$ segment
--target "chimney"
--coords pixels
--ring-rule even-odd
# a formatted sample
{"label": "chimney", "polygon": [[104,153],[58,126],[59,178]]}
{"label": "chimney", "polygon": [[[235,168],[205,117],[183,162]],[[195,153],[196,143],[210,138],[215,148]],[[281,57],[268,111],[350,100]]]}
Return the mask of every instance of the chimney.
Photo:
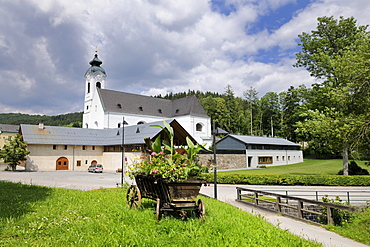
{"label": "chimney", "polygon": [[44,127],[44,123],[39,123],[39,128],[38,126],[39,130],[41,130],[46,129]]}

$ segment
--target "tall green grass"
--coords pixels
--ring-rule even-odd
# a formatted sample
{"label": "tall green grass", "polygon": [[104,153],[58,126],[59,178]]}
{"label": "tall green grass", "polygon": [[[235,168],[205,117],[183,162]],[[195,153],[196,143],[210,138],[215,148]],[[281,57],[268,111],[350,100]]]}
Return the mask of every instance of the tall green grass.
{"label": "tall green grass", "polygon": [[47,188],[0,181],[0,246],[174,246],[178,247],[185,246],[296,246],[320,246],[319,244],[307,241],[277,228],[260,218],[241,211],[230,205],[208,198],[203,198],[206,206],[206,217],[203,221],[193,217],[183,221],[169,215],[162,217],[161,221],[157,222],[153,213],[155,207],[154,201],[144,200],[143,205],[139,210],[129,210],[125,200],[126,189],[106,189],[91,191],[77,191],[58,188]]}
{"label": "tall green grass", "polygon": [[[237,174],[260,175],[295,175],[337,175],[338,171],[343,168],[342,160],[338,159],[330,159],[326,160],[316,159],[305,159],[304,162],[295,164],[276,166],[270,166],[266,165],[266,168],[245,170],[229,171],[220,172],[220,174]],[[363,168],[368,169],[370,167],[365,166],[363,161],[356,161],[357,164]]]}
{"label": "tall green grass", "polygon": [[345,224],[341,226],[329,226],[331,225],[326,226],[327,229],[336,232],[341,235],[348,238],[352,239],[365,244],[370,245],[370,208],[366,208],[361,212],[355,215],[353,219],[350,220],[350,222]]}

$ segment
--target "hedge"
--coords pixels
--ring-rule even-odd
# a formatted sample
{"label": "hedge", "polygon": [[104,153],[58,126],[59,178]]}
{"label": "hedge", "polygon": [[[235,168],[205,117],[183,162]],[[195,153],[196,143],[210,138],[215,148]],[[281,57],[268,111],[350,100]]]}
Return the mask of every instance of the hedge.
{"label": "hedge", "polygon": [[[313,186],[370,186],[370,176],[366,176],[358,175],[354,176],[332,175],[217,175],[217,183],[224,184],[238,184],[261,185],[290,185]],[[214,179],[213,174],[206,174],[203,178],[209,183],[213,183]]]}

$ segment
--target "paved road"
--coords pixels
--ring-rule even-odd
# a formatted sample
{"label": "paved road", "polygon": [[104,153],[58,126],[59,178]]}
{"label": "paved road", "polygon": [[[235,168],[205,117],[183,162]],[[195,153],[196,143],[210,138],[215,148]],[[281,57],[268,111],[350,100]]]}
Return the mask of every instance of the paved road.
{"label": "paved road", "polygon": [[[5,180],[15,182],[20,182],[24,184],[29,184],[45,186],[52,187],[57,187],[70,189],[83,190],[90,190],[102,188],[113,188],[117,187],[117,183],[121,183],[121,173],[91,173],[87,172],[65,171],[41,172],[10,172],[0,171],[0,180]],[[131,183],[131,180],[125,175],[125,181]]]}
{"label": "paved road", "polygon": [[[236,197],[236,189],[237,185],[218,185],[218,200],[225,202],[240,208],[244,211],[254,214],[262,215],[264,219],[282,229],[287,230],[301,237],[320,242],[326,247],[359,247],[368,246],[346,238],[317,226],[312,225],[286,217],[282,216],[248,205],[235,201]],[[85,190],[89,190],[103,188],[113,188],[117,187],[117,183],[121,183],[121,174],[113,173],[94,173],[70,171],[38,172],[8,172],[0,171],[0,180],[4,180],[8,181],[52,187],[58,187],[70,189]],[[259,190],[275,191],[278,190],[288,190],[293,193],[295,191],[304,189],[325,191],[328,190],[334,191],[343,190],[343,188],[337,187],[325,187],[271,186],[238,186]],[[214,188],[212,184],[211,186],[202,187],[201,194],[214,198]],[[369,187],[344,187],[348,190],[353,190],[370,191]],[[128,183],[132,182],[127,176],[126,179]]]}

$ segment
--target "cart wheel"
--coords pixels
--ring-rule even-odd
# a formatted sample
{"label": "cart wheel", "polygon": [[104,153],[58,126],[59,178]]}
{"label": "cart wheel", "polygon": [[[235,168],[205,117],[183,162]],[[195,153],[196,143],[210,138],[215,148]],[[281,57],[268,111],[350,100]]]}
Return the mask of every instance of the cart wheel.
{"label": "cart wheel", "polygon": [[161,216],[160,205],[160,200],[161,199],[157,198],[156,213],[155,211],[156,215],[156,220],[159,221]]}
{"label": "cart wheel", "polygon": [[138,187],[134,185],[131,185],[128,190],[126,196],[127,202],[130,208],[138,208],[141,204],[141,199],[142,199],[140,191]]}
{"label": "cart wheel", "polygon": [[186,220],[187,218],[187,211],[183,209],[179,211],[179,216],[182,220]]}
{"label": "cart wheel", "polygon": [[199,199],[197,203],[197,211],[196,209],[199,218],[202,219],[204,219],[205,215],[206,211],[205,213],[205,208],[204,201],[201,199]]}

